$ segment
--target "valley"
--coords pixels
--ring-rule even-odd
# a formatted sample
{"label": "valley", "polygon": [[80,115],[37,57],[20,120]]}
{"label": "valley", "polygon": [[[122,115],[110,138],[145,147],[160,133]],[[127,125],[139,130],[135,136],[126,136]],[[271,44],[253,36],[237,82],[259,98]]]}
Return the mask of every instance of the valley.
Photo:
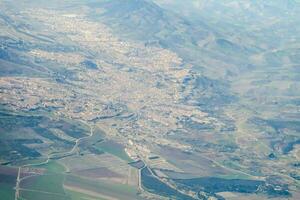
{"label": "valley", "polygon": [[[170,5],[163,0],[106,0],[30,1],[14,2],[1,0],[0,8],[0,196],[17,200],[64,199],[71,200],[88,199],[92,200],[173,199],[183,200],[196,199],[296,199],[300,198],[299,159],[300,130],[299,111],[300,87],[299,66],[300,46],[297,29],[295,35],[285,30],[287,26],[296,24],[296,13],[300,6],[295,0],[288,20],[261,7],[262,13],[277,19],[277,24],[267,24],[269,17],[264,17],[255,27],[249,15],[242,19],[250,25],[244,27],[241,22],[233,20],[242,13],[233,13],[224,17],[212,8],[223,9],[243,4],[204,3],[196,9],[206,8],[215,14],[211,17],[204,11],[193,17],[177,12],[187,12],[184,6],[177,6],[176,1]],[[259,4],[253,3],[248,9],[256,9]],[[278,30],[272,35],[270,29]]]}

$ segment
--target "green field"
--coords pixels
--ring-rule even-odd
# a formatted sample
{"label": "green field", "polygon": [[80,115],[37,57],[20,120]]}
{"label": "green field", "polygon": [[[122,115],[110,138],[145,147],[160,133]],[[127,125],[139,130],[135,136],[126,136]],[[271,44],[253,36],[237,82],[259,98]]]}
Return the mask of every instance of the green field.
{"label": "green field", "polygon": [[122,146],[118,145],[114,144],[116,143],[112,143],[109,141],[104,141],[106,142],[102,142],[95,145],[96,148],[101,151],[101,150],[110,154],[114,155],[127,162],[132,162],[133,160],[127,155]]}
{"label": "green field", "polygon": [[[108,183],[105,181],[96,181],[88,179],[81,178],[76,176],[70,175],[65,174],[65,169],[62,165],[55,161],[50,161],[49,163],[42,165],[36,167],[46,169],[45,175],[34,176],[23,180],[20,185],[22,189],[20,193],[20,197],[27,200],[68,200],[78,200],[82,199],[99,200],[105,200],[104,197],[114,197],[114,198],[127,200],[138,199],[136,189],[127,185],[121,184]],[[14,196],[14,191],[11,186],[11,194],[7,193],[6,196],[10,195]],[[80,191],[76,191],[76,187],[82,189],[87,193]],[[70,186],[74,188],[74,190],[69,188],[64,188],[64,183],[66,186]],[[10,191],[6,189],[2,191]]]}
{"label": "green field", "polygon": [[20,200],[24,199],[29,200],[71,200],[71,198],[65,195],[58,195],[49,193],[45,193],[36,191],[35,192],[29,191],[21,191],[21,196]]}
{"label": "green field", "polygon": [[2,183],[0,183],[0,199],[7,200],[14,199],[15,193],[14,189],[13,188],[14,186],[10,184]]}
{"label": "green field", "polygon": [[66,170],[64,166],[55,161],[50,161],[46,164],[38,166],[39,168],[43,168],[47,170],[47,173],[64,173]]}
{"label": "green field", "polygon": [[102,198],[91,196],[93,195],[82,194],[84,193],[77,192],[70,190],[66,190],[66,192],[71,199],[74,200],[81,200],[85,199],[94,200],[107,200]]}
{"label": "green field", "polygon": [[14,199],[15,193],[14,186],[15,188],[16,182],[17,170],[14,168],[6,167],[2,167],[0,164],[0,199],[7,200]]}
{"label": "green field", "polygon": [[21,182],[21,188],[32,190],[42,191],[52,193],[60,194],[64,194],[63,183],[64,179],[64,175],[60,174],[53,174],[49,175],[42,175],[28,178]]}
{"label": "green field", "polygon": [[119,199],[126,200],[130,200],[139,199],[137,195],[137,190],[133,187],[127,186],[129,185],[121,184],[109,183],[105,181],[96,181],[88,179],[86,179],[75,176],[68,175],[66,178],[65,184],[68,185],[89,191]]}

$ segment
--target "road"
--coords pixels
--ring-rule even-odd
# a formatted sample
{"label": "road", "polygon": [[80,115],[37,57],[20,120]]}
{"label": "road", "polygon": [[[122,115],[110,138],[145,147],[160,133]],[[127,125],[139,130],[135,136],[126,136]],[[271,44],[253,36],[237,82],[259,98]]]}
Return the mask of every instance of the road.
{"label": "road", "polygon": [[88,138],[93,136],[94,132],[93,131],[93,126],[92,128],[89,124],[90,130],[90,134],[87,136],[80,138],[76,139],[75,144],[72,149],[68,152],[65,153],[69,154],[68,153],[72,154],[76,149],[80,143],[81,140]]}
{"label": "road", "polygon": [[15,200],[18,200],[19,198],[19,191],[20,177],[21,167],[18,168],[18,173],[16,183],[15,190],[16,188],[15,196]]}

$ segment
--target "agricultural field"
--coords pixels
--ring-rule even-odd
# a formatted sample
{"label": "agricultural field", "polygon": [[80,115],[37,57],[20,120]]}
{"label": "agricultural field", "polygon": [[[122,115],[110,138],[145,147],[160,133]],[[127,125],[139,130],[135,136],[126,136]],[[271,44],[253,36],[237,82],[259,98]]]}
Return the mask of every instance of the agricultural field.
{"label": "agricultural field", "polygon": [[6,199],[13,199],[15,195],[15,192],[13,188],[15,186],[15,182],[17,175],[18,172],[16,168],[11,168],[3,166],[0,166],[0,194],[1,198]]}

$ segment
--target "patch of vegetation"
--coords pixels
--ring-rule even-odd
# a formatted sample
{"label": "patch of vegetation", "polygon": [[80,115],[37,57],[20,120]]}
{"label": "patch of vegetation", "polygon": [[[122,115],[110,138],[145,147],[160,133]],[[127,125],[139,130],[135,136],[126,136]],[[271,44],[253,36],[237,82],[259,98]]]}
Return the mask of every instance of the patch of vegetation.
{"label": "patch of vegetation", "polygon": [[65,190],[68,196],[73,200],[91,199],[96,200],[105,200],[105,199],[97,197],[91,195],[85,194],[71,190],[67,190],[69,189]]}
{"label": "patch of vegetation", "polygon": [[139,169],[143,168],[145,165],[143,161],[139,160],[138,161],[130,162],[129,165],[131,165],[131,166],[136,168]]}
{"label": "patch of vegetation", "polygon": [[186,179],[173,179],[180,187],[185,188],[189,188],[189,189],[197,192],[201,191],[205,192],[209,194],[215,194],[221,192],[229,192],[250,193],[263,193],[274,196],[289,196],[290,194],[288,191],[286,186],[273,185],[264,181],[256,180],[234,179],[228,179],[212,177],[200,177],[202,178]]}
{"label": "patch of vegetation", "polygon": [[180,193],[176,190],[170,187],[166,184],[157,179],[158,178],[153,177],[151,173],[148,168],[144,168],[141,172],[142,180],[142,184],[145,189],[150,192],[153,193],[168,197],[173,199],[184,200],[193,200],[193,198],[186,195]]}
{"label": "patch of vegetation", "polygon": [[15,193],[14,189],[13,188],[14,186],[13,185],[1,182],[0,183],[0,195],[1,199],[10,200],[10,199],[14,199]]}
{"label": "patch of vegetation", "polygon": [[62,174],[49,174],[45,175],[42,175],[28,178],[21,182],[21,187],[27,189],[41,191],[52,193],[60,194],[64,195],[63,183],[64,181],[64,175]]}
{"label": "patch of vegetation", "polygon": [[9,199],[14,199],[15,192],[14,188],[16,183],[17,175],[17,170],[13,168],[5,167],[1,167],[0,165],[0,199],[11,200]]}
{"label": "patch of vegetation", "polygon": [[130,186],[123,184],[119,184],[109,183],[105,181],[96,181],[75,176],[68,175],[66,178],[65,184],[67,185],[71,185],[73,187],[77,187],[86,190],[94,192],[115,198],[124,200],[128,200],[139,199],[137,195],[137,190],[134,188]]}
{"label": "patch of vegetation", "polygon": [[0,134],[0,159],[7,161],[15,161],[24,159],[25,158],[37,160],[41,155],[37,150],[33,148],[29,148],[26,144],[42,144],[44,141],[38,135],[42,136],[42,137],[54,142],[52,145],[53,149],[60,149],[60,151],[64,151],[64,149],[70,149],[74,146],[74,141],[70,141],[65,137],[57,135],[50,130],[53,129],[59,129],[63,133],[74,138],[85,137],[89,132],[89,127],[82,123],[69,120],[61,119],[58,120],[51,117],[51,114],[44,115],[34,114],[29,115],[25,113],[17,112],[11,112],[5,109],[5,107],[1,106],[0,117],[0,127],[4,134]]}
{"label": "patch of vegetation", "polygon": [[29,144],[36,143],[33,141],[37,141],[37,143],[40,143],[40,140],[24,140],[20,139],[22,140],[0,140],[0,158],[7,160],[16,160],[25,157],[30,157],[35,158],[40,156],[40,153],[33,149],[27,147],[23,144]]}
{"label": "patch of vegetation", "polygon": [[66,170],[64,166],[60,164],[56,161],[50,161],[46,164],[38,166],[39,168],[43,168],[47,170],[47,173],[62,173],[66,171],[64,170]]}
{"label": "patch of vegetation", "polygon": [[85,136],[88,135],[89,131],[89,127],[86,126],[86,125],[79,123],[81,122],[76,122],[76,125],[74,121],[60,120],[54,123],[49,125],[49,128],[56,128],[61,130],[68,135],[74,138],[80,138]]}
{"label": "patch of vegetation", "polygon": [[98,69],[98,68],[97,64],[90,60],[86,60],[82,62],[81,65],[85,66],[87,69]]}
{"label": "patch of vegetation", "polygon": [[114,155],[127,162],[131,162],[133,161],[126,153],[123,146],[112,141],[105,141],[100,143],[99,143],[95,145],[95,149],[96,148],[101,151],[101,150],[110,154]]}
{"label": "patch of vegetation", "polygon": [[45,193],[37,191],[33,192],[34,191],[21,191],[21,199],[36,200],[71,200],[71,198],[65,195],[63,195],[52,193],[54,194],[49,193]]}
{"label": "patch of vegetation", "polygon": [[227,191],[237,192],[244,193],[252,193],[257,191],[260,186],[264,185],[263,181],[250,180],[238,179],[226,179],[211,177],[202,177],[204,178],[200,178],[181,180],[175,180],[176,182],[184,185],[189,187],[190,188],[195,191],[203,191],[211,193],[215,193]]}

